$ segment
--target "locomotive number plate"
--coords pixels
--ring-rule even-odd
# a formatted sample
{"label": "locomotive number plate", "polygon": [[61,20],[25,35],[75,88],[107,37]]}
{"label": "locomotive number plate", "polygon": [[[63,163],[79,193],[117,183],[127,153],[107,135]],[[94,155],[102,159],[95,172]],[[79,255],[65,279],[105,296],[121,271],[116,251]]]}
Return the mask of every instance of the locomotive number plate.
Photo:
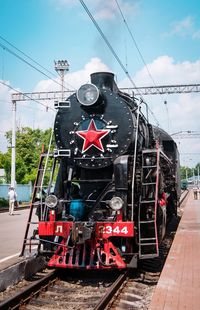
{"label": "locomotive number plate", "polygon": [[97,223],[97,228],[96,232],[99,237],[108,237],[106,238],[113,236],[121,236],[125,237],[130,236],[128,237],[134,236],[134,223],[132,222],[125,222],[109,223],[105,222],[103,223]]}

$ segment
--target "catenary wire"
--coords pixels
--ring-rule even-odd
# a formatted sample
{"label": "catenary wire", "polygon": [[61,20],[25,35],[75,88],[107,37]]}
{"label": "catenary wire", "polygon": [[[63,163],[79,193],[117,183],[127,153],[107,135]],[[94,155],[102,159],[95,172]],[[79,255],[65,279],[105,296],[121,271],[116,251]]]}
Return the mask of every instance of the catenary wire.
{"label": "catenary wire", "polygon": [[[32,107],[22,104],[25,102],[21,102],[21,104],[23,107],[23,108],[35,110],[35,109],[36,108]],[[6,103],[10,104],[11,102],[7,100],[4,100],[0,99],[0,102]],[[36,109],[43,112],[43,110],[42,109],[38,109],[38,108]],[[39,103],[38,101],[37,103]]]}
{"label": "catenary wire", "polygon": [[[137,89],[140,94],[140,96],[143,102],[144,102],[144,100],[138,88],[135,84],[127,70],[116,53],[106,37],[96,21],[92,14],[89,10],[87,6],[83,0],[79,0],[79,1],[92,21],[95,26],[102,37],[106,44],[117,61],[133,86],[133,87]],[[149,110],[151,114],[156,122],[156,123],[159,127],[159,123],[153,112],[152,112],[150,108],[149,109]]]}
{"label": "catenary wire", "polygon": [[81,4],[92,21],[102,37],[105,42],[115,58],[129,79],[132,85],[136,88],[137,88],[131,77],[125,67],[116,53],[106,37],[101,29],[93,16],[86,5],[83,0],[79,0]]}
{"label": "catenary wire", "polygon": [[115,0],[116,4],[118,8],[124,23],[129,33],[136,48],[146,69],[155,87],[157,86],[147,65],[142,54],[134,37],[132,32],[129,27],[121,8],[117,0]]}
{"label": "catenary wire", "polygon": [[[43,103],[31,98],[31,97],[25,94],[24,95],[24,96],[31,100],[32,101],[33,101],[41,105],[46,108],[47,112],[50,108],[50,110],[55,111],[55,109],[44,104]],[[11,89],[12,90],[13,90],[18,93],[22,93],[20,92],[11,86],[7,84],[2,81],[0,81],[1,84]]]}
{"label": "catenary wire", "polygon": [[[146,68],[148,74],[154,86],[157,87],[157,86],[151,73],[147,64],[148,63],[146,63],[141,51],[140,50],[138,45],[130,28],[123,13],[118,1],[119,0],[115,0],[115,2],[117,6],[123,21],[133,42],[138,52],[143,63],[145,68]],[[163,95],[161,94],[159,94],[162,99],[163,101]],[[170,122],[169,115],[168,116],[168,123]],[[165,102],[167,100],[164,100],[164,104]]]}
{"label": "catenary wire", "polygon": [[[62,86],[62,85],[50,76],[41,70],[36,67],[36,66],[32,64],[16,53],[3,44],[1,43],[0,42],[0,46],[5,50],[25,63],[46,77],[51,80],[55,83],[60,86]],[[1,39],[21,53],[33,62],[43,69],[48,72],[52,75],[55,76],[54,74],[45,68],[36,61],[34,60],[29,56],[22,51],[20,50],[12,44],[6,40],[1,36],[0,37]],[[65,82],[67,84],[74,89],[71,85]],[[68,90],[65,86],[64,88]]]}
{"label": "catenary wire", "polygon": [[23,58],[17,54],[1,43],[0,42],[0,46],[3,48],[11,54],[13,55],[28,65],[40,73],[53,81],[57,84],[61,86],[60,82],[59,84],[56,80],[54,80],[45,73],[43,72],[39,69],[33,65],[29,62],[27,61]]}
{"label": "catenary wire", "polygon": [[30,60],[36,64],[50,74],[54,76],[55,76],[55,74],[44,67],[28,55],[14,45],[10,42],[4,38],[0,35],[0,39],[2,40],[15,49]]}

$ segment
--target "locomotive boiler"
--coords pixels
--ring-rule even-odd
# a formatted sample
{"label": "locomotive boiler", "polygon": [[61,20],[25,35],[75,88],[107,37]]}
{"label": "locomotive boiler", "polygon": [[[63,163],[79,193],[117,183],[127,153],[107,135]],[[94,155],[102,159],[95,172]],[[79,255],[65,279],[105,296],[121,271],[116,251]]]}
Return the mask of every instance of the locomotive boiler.
{"label": "locomotive boiler", "polygon": [[176,213],[179,196],[179,158],[176,144],[170,136],[163,130],[150,124],[141,111],[140,104],[135,98],[119,90],[114,80],[114,74],[107,72],[99,72],[91,74],[91,83],[83,85],[65,101],[56,103],[57,113],[55,118],[54,131],[56,149],[41,157],[47,162],[40,162],[38,175],[35,185],[32,204],[38,204],[37,212],[39,221],[33,237],[39,240],[38,252],[47,257],[48,265],[53,267],[64,268],[105,269],[136,267],[138,260],[151,258],[159,256],[159,246],[165,234],[166,226],[171,216]]}

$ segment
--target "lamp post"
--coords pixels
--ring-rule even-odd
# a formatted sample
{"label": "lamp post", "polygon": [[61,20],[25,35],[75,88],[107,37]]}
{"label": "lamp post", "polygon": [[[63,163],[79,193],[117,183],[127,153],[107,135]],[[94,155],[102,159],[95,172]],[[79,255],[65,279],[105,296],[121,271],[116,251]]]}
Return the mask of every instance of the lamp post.
{"label": "lamp post", "polygon": [[60,75],[61,81],[61,88],[62,98],[62,102],[64,99],[64,78],[65,72],[69,71],[69,65],[67,60],[57,60],[59,61],[54,61],[55,68],[56,72]]}

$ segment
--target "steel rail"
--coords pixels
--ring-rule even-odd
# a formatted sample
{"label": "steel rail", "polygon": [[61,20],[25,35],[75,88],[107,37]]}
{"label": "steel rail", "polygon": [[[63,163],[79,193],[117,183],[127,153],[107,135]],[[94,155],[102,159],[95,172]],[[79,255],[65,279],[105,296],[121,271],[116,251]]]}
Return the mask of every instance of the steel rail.
{"label": "steel rail", "polygon": [[57,271],[54,270],[54,271],[50,273],[41,279],[40,279],[23,290],[23,291],[16,294],[12,297],[9,298],[5,300],[0,303],[0,309],[3,310],[11,310],[18,309],[25,303],[26,303],[36,295],[43,289],[44,289],[49,286],[49,284],[56,280],[57,278]]}
{"label": "steel rail", "polygon": [[116,280],[111,286],[109,290],[107,292],[101,299],[99,303],[95,306],[94,310],[104,310],[111,300],[115,294],[119,289],[123,283],[129,276],[129,270],[127,270],[127,271],[120,275]]}

